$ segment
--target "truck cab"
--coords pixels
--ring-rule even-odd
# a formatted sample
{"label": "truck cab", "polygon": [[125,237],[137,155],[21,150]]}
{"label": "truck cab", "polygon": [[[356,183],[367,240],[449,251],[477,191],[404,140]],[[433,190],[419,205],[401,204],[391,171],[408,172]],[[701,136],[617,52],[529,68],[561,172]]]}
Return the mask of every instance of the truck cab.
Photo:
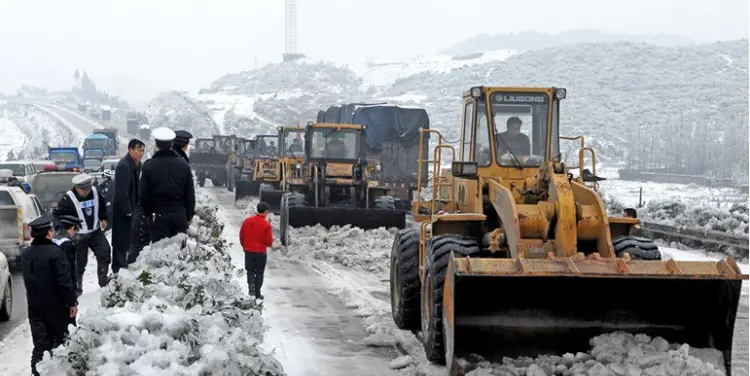
{"label": "truck cab", "polygon": [[51,147],[49,150],[49,155],[48,159],[52,161],[58,168],[69,169],[81,169],[83,162],[82,157],[77,147]]}

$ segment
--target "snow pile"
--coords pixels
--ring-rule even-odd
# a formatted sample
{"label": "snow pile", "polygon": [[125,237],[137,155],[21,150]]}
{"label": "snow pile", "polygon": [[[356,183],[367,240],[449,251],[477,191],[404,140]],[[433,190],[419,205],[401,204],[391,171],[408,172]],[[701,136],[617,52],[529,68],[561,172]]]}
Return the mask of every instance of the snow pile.
{"label": "snow pile", "polygon": [[713,349],[695,349],[686,344],[680,345],[669,343],[661,337],[652,338],[644,334],[634,335],[622,332],[615,332],[594,337],[589,341],[592,348],[589,353],[567,353],[561,356],[551,355],[543,355],[535,358],[521,357],[516,359],[504,358],[502,364],[491,364],[487,361],[468,366],[472,369],[466,376],[511,375],[541,376],[552,375],[624,376],[718,376],[726,374],[723,357],[720,351]]}
{"label": "snow pile", "polygon": [[[145,248],[134,265],[125,270],[102,291],[102,307],[92,307],[80,318],[67,343],[56,350],[51,358],[48,354],[39,367],[43,374],[150,375],[204,375],[211,374],[234,375],[284,375],[281,364],[270,355],[261,350],[264,328],[260,308],[233,279],[238,272],[232,265],[226,242],[222,237],[223,226],[217,215],[218,208],[204,205],[199,208],[187,234],[163,240]],[[187,236],[187,248],[180,250],[180,244]]]}
{"label": "snow pile", "polygon": [[173,129],[183,129],[192,133],[194,137],[211,137],[211,135],[221,133],[221,131],[214,122],[207,110],[201,103],[197,103],[190,98],[185,93],[174,91],[162,93],[158,96],[149,102],[144,111],[144,113],[148,119],[152,128],[160,127],[164,126]]}

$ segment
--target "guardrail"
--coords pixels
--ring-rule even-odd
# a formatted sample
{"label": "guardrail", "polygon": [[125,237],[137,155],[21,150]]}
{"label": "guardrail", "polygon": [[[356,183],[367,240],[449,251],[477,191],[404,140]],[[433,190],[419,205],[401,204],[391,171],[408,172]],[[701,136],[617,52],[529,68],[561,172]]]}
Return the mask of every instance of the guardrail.
{"label": "guardrail", "polygon": [[642,228],[644,232],[655,234],[659,237],[673,238],[683,240],[688,240],[704,244],[728,247],[733,247],[743,251],[747,254],[750,247],[750,238],[747,236],[741,236],[718,231],[706,230],[698,228],[684,228],[647,221],[642,221]]}

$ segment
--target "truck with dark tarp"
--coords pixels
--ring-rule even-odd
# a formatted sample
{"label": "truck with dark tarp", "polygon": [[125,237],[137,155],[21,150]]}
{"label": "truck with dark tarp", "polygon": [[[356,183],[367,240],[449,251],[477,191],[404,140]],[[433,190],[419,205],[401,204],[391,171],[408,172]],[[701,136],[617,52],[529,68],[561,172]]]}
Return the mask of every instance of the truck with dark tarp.
{"label": "truck with dark tarp", "polygon": [[[397,208],[409,209],[416,188],[418,173],[418,159],[420,147],[423,148],[424,156],[428,155],[429,134],[424,135],[422,144],[420,144],[419,129],[429,129],[429,118],[424,108],[404,107],[383,103],[352,103],[333,106],[318,112],[317,123],[359,124],[365,126],[366,158],[380,166],[379,171],[371,172],[371,178],[379,180],[385,187],[390,188],[390,193],[397,199]],[[428,169],[426,165],[422,169],[422,181],[427,181]]]}
{"label": "truck with dark tarp", "polygon": [[118,154],[118,148],[119,144],[118,135],[118,128],[103,128],[101,129],[96,129],[93,133],[94,135],[99,134],[106,136],[108,140],[105,147],[97,147],[104,150],[107,157],[116,157]]}

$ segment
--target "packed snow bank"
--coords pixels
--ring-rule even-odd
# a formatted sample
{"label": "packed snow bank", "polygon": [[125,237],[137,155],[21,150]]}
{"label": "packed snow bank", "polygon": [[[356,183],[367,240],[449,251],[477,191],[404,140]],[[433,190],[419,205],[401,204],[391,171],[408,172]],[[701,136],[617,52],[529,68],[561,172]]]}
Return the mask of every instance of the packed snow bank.
{"label": "packed snow bank", "polygon": [[[187,235],[179,235],[156,243],[146,247],[135,264],[119,272],[119,276],[104,289],[101,298],[102,307],[91,307],[71,332],[70,339],[51,356],[47,353],[44,360],[38,367],[43,374],[66,375],[94,374],[99,375],[157,375],[161,374],[200,375],[214,374],[231,375],[285,375],[279,362],[261,349],[264,329],[259,306],[243,292],[241,286],[233,281],[236,273],[222,235],[224,226],[217,217],[218,207],[204,205],[199,207]],[[187,236],[187,247],[180,250],[180,245]]]}
{"label": "packed snow bank", "polygon": [[481,362],[471,365],[464,365],[474,369],[466,376],[505,375],[525,375],[530,376],[563,375],[614,376],[624,375],[673,376],[713,376],[726,375],[722,353],[714,349],[695,349],[686,344],[681,345],[671,344],[661,337],[652,338],[644,334],[633,335],[628,333],[616,332],[593,337],[590,341],[592,348],[589,353],[566,353],[561,356],[551,355],[543,355],[535,358],[525,357],[515,359],[505,358],[501,364],[491,364],[487,362]]}

